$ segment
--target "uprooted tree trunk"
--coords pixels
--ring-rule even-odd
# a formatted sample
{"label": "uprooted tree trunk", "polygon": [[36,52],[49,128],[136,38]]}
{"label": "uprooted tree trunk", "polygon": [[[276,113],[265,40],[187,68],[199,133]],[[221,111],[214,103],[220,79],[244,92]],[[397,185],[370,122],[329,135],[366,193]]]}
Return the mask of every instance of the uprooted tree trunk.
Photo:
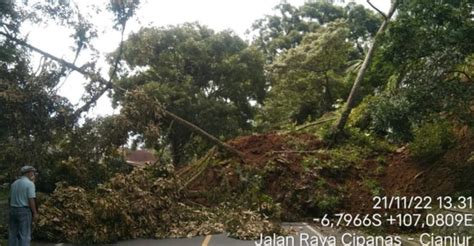
{"label": "uprooted tree trunk", "polygon": [[364,78],[365,73],[369,66],[373,57],[374,52],[378,44],[380,37],[385,31],[399,3],[399,0],[393,0],[391,6],[387,15],[386,15],[374,6],[372,4],[369,0],[366,1],[378,12],[382,15],[384,19],[374,38],[372,46],[370,47],[360,68],[357,75],[343,111],[340,117],[336,123],[333,129],[332,135],[334,140],[335,139],[342,134],[350,114],[352,110],[355,105],[355,99],[357,95],[362,82]]}
{"label": "uprooted tree trunk", "polygon": [[211,142],[220,148],[238,157],[242,160],[244,160],[244,157],[242,153],[229,145],[221,141],[212,135],[208,133],[201,128],[195,125],[188,121],[187,121],[171,112],[168,111],[163,108],[162,109],[165,117],[169,117],[174,120],[178,123],[184,126],[194,132],[198,134]]}
{"label": "uprooted tree trunk", "polygon": [[[0,34],[13,41],[38,53],[48,58],[57,62],[70,69],[80,73],[90,80],[92,82],[99,82],[103,87],[88,101],[81,107],[74,112],[74,117],[79,117],[81,113],[86,112],[90,107],[93,104],[109,89],[116,87],[123,90],[124,89],[118,87],[110,80],[104,79],[100,74],[91,72],[77,66],[76,65],[33,46],[22,40],[8,34],[4,32],[0,31]],[[168,117],[178,123],[201,136],[228,153],[233,155],[244,161],[244,157],[242,153],[231,146],[221,141],[201,128],[186,120],[168,111],[158,104],[164,117]]]}

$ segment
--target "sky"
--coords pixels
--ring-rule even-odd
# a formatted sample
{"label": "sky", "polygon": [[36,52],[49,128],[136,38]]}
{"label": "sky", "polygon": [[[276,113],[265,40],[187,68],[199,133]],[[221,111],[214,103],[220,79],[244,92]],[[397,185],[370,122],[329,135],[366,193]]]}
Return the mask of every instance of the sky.
{"label": "sky", "polygon": [[[254,21],[265,16],[273,13],[273,7],[279,4],[282,0],[142,0],[141,6],[134,19],[127,23],[126,36],[130,33],[138,31],[142,26],[161,26],[174,25],[196,21],[217,31],[230,29],[247,41],[251,38],[244,34],[251,26]],[[28,33],[28,39],[31,44],[52,54],[67,60],[72,61],[74,54],[71,49],[73,42],[70,37],[71,32],[64,28],[52,24],[40,26],[32,24],[26,25],[24,32]],[[103,58],[118,47],[120,36],[118,32],[112,29],[112,20],[110,14],[104,12],[100,14],[90,14],[91,21],[99,27],[99,36],[93,43],[94,47],[99,50],[102,58],[100,65],[104,74],[108,71],[108,67]],[[88,82],[79,74],[73,71],[61,84],[59,94],[68,98],[72,104],[79,106],[84,102],[80,100],[84,93],[84,85]],[[96,106],[88,112],[87,117],[103,116],[118,113],[118,109],[112,109],[110,98],[106,94],[99,99]],[[90,11],[89,5],[100,3],[105,4],[107,0],[75,0],[82,12]],[[387,12],[390,6],[390,0],[371,0],[382,11]],[[82,64],[90,60],[90,54],[84,52],[79,58],[76,64]],[[301,6],[306,0],[287,0],[287,2],[295,6]],[[355,0],[355,2],[369,6],[364,0]],[[40,56],[36,56],[32,61],[38,61]]]}

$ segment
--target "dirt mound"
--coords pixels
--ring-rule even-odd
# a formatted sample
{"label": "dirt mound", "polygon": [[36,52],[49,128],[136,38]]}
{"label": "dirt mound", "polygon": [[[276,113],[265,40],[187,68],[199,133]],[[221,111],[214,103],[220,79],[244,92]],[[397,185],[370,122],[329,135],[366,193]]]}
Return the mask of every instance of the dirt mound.
{"label": "dirt mound", "polygon": [[400,153],[392,154],[386,172],[382,179],[386,193],[392,195],[399,193],[410,195],[432,196],[432,197],[452,195],[473,195],[474,179],[474,136],[470,134],[466,134],[459,137],[455,146],[447,151],[442,157],[437,160],[426,162],[422,160],[415,160],[410,155],[409,149],[405,148]]}
{"label": "dirt mound", "polygon": [[[294,135],[271,133],[239,137],[229,142],[229,144],[244,154],[245,163],[235,159],[222,159],[218,156],[214,156],[206,165],[199,164],[187,168],[181,176],[186,176],[186,173],[194,173],[186,177],[192,178],[188,186],[191,196],[199,197],[199,201],[206,204],[211,204],[230,197],[239,197],[257,205],[263,201],[281,204],[284,220],[291,220],[299,218],[303,215],[318,214],[337,208],[342,200],[340,189],[336,181],[337,177],[330,178],[325,169],[317,166],[309,161],[314,159],[323,160],[331,159],[326,152],[325,145],[316,137],[309,134],[298,134]],[[319,177],[324,174],[325,179]]]}
{"label": "dirt mound", "polygon": [[[357,213],[371,213],[373,204],[372,199],[374,195],[389,196],[429,196],[433,197],[444,196],[450,196],[452,197],[457,195],[470,196],[474,195],[474,136],[471,134],[464,134],[459,136],[457,142],[454,147],[446,151],[443,156],[434,161],[427,161],[414,159],[410,153],[409,146],[405,146],[398,148],[395,152],[385,154],[383,160],[378,157],[366,158],[358,170],[354,170],[350,179],[346,180],[346,184],[348,195],[345,205],[346,211]],[[367,185],[368,181],[375,181],[378,187]],[[384,163],[379,163],[381,159]]]}
{"label": "dirt mound", "polygon": [[289,159],[288,166],[291,168],[299,170],[299,163],[303,155],[320,149],[325,145],[318,138],[310,134],[284,135],[276,133],[271,133],[267,134],[254,135],[239,137],[230,141],[229,144],[243,153],[246,161],[250,164],[260,167],[264,166],[268,161],[272,160],[275,156],[284,154]]}
{"label": "dirt mound", "polygon": [[[385,151],[373,147],[377,142],[365,146],[353,139],[346,144],[330,149],[316,137],[310,134],[286,134],[270,133],[266,134],[238,137],[228,143],[244,154],[245,162],[234,159],[222,158],[217,154],[208,159],[205,165],[187,167],[188,171],[199,169],[190,180],[188,187],[191,195],[200,198],[199,203],[211,204],[227,197],[238,197],[255,201],[268,200],[281,205],[284,219],[288,220],[334,212],[373,213],[373,196],[379,196],[452,195],[464,190],[468,187],[474,187],[473,181],[472,164],[468,164],[468,158],[474,159],[474,140],[472,135],[463,136],[455,147],[447,151],[444,156],[434,163],[426,163],[421,160],[415,160],[410,156],[409,147],[403,147]],[[443,178],[438,177],[442,172]]]}
{"label": "dirt mound", "polygon": [[[222,185],[236,186],[238,182],[247,180],[243,171],[250,169],[259,173],[263,171],[268,171],[282,173],[299,177],[304,170],[301,164],[305,156],[316,153],[324,146],[322,142],[314,136],[308,134],[294,135],[283,135],[275,133],[245,136],[229,141],[229,145],[243,153],[245,162],[241,163],[237,160],[232,160],[226,159],[222,160],[214,156],[210,164],[211,168],[207,168],[204,173],[189,186],[190,189],[199,189],[210,188]],[[188,172],[197,166],[187,166],[180,172]]]}

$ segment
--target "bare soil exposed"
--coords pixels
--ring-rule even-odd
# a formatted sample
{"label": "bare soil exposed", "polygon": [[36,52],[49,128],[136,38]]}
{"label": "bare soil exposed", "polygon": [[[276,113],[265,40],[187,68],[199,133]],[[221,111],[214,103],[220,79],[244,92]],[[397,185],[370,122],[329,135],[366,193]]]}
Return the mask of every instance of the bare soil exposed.
{"label": "bare soil exposed", "polygon": [[[237,194],[256,181],[251,174],[257,175],[261,178],[260,191],[272,198],[274,202],[281,203],[286,219],[315,216],[332,211],[358,213],[372,213],[374,203],[372,199],[374,195],[397,196],[434,196],[458,194],[462,192],[472,192],[473,182],[470,177],[474,177],[474,164],[468,161],[474,150],[474,138],[468,134],[459,136],[458,144],[447,152],[435,162],[427,163],[422,160],[415,160],[410,155],[409,147],[403,146],[392,152],[384,153],[372,153],[345,169],[334,172],[328,172],[327,167],[307,166],[306,159],[311,157],[325,162],[332,158],[330,149],[316,137],[310,134],[287,134],[270,133],[266,134],[239,137],[228,142],[232,146],[244,154],[246,162],[231,161],[227,159],[222,160],[217,157],[189,184],[190,193],[203,194],[215,193],[220,194],[228,193]],[[327,207],[317,203],[326,198],[331,205]],[[331,203],[335,198],[340,200]]]}

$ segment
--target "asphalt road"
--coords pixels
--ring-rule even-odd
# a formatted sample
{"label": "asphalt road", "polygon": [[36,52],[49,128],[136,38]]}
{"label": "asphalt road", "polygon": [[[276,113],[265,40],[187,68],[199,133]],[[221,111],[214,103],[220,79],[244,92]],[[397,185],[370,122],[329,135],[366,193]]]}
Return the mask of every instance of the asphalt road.
{"label": "asphalt road", "polygon": [[[285,223],[284,226],[293,230],[294,234],[282,239],[281,237],[276,240],[267,240],[262,244],[260,240],[254,241],[239,240],[228,237],[224,234],[210,235],[190,238],[168,239],[162,239],[158,240],[154,239],[137,239],[125,241],[121,241],[112,245],[148,246],[156,245],[161,246],[267,246],[271,245],[300,246],[311,246],[315,245],[322,246],[335,246],[327,242],[322,242],[321,239],[328,238],[332,236],[337,240],[336,245],[344,245],[341,241],[342,235],[346,233],[350,233],[354,235],[362,235],[360,232],[347,230],[348,229],[339,229],[323,228],[305,223]],[[76,246],[78,245],[66,244],[40,243],[36,242],[32,242],[31,246]],[[419,246],[420,244],[416,242],[406,240],[406,235],[402,241],[402,245],[407,246]],[[0,246],[5,246],[1,243],[0,241]],[[281,240],[285,240],[282,244]],[[318,240],[318,242],[314,242],[314,240]]]}
{"label": "asphalt road", "polygon": [[[305,223],[285,223],[284,226],[293,230],[294,234],[282,239],[283,238],[275,238],[278,240],[267,240],[261,244],[261,240],[253,241],[238,240],[228,237],[224,234],[210,235],[190,238],[168,239],[162,239],[158,240],[154,239],[138,239],[123,241],[113,244],[114,245],[147,246],[223,246],[267,246],[271,245],[298,246],[324,246],[347,245],[342,243],[341,239],[343,234],[349,233],[355,236],[364,236],[360,232],[347,230],[348,229],[339,229],[323,228]],[[57,244],[32,242],[32,246],[77,246],[70,244]],[[404,236],[402,242],[402,246],[419,246],[420,244],[415,241],[406,240],[407,236]],[[336,245],[326,242],[321,241],[328,238],[332,236],[336,239]],[[314,241],[318,239],[318,243]],[[283,244],[281,240],[284,240]]]}
{"label": "asphalt road", "polygon": [[[212,235],[189,238],[171,239],[162,239],[158,240],[152,239],[137,239],[119,242],[113,245],[149,246],[155,245],[164,246],[235,246],[250,246],[269,245],[267,244],[260,244],[260,240],[254,241],[239,240],[228,237],[224,234],[218,234],[216,235]],[[288,245],[301,246],[305,246],[310,244],[301,243],[300,237],[303,233],[305,237],[322,237],[323,235],[313,227],[305,223],[285,223],[284,227],[291,228],[295,231],[295,235],[291,235],[283,240],[294,240]],[[72,244],[61,244],[39,243],[32,243],[32,246],[69,246]]]}

